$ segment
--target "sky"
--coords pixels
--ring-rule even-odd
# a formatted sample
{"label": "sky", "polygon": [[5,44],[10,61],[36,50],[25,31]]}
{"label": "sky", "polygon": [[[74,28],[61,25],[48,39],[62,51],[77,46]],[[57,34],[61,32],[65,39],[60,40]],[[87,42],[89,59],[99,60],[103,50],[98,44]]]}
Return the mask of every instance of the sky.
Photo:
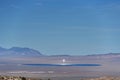
{"label": "sky", "polygon": [[119,53],[120,51],[120,0],[0,0],[0,46],[5,48],[18,47],[27,47],[35,49],[46,55],[85,55],[96,54],[115,53]]}

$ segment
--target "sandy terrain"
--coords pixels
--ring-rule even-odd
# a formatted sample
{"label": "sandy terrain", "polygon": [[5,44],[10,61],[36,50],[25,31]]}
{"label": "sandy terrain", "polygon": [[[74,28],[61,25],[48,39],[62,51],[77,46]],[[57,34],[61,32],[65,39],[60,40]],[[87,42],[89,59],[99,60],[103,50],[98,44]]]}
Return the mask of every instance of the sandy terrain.
{"label": "sandy terrain", "polygon": [[[8,75],[29,77],[33,77],[38,78],[43,77],[41,78],[48,77],[53,78],[57,77],[61,78],[63,77],[72,78],[70,77],[74,78],[87,77],[94,77],[105,76],[103,75],[108,76],[119,76],[120,74],[120,61],[116,59],[111,59],[107,58],[103,59],[97,58],[89,58],[73,57],[46,57],[30,58],[12,58],[2,57],[4,58],[0,58],[0,74],[3,75]],[[56,64],[60,64],[62,63],[62,59],[66,59],[66,63],[81,63],[79,64],[85,63],[83,64],[88,63],[94,63],[101,64],[101,66],[74,66],[70,67],[72,66],[67,67],[69,66],[64,66],[60,67],[56,66],[52,67],[54,66],[48,67],[33,66],[21,65],[23,64],[27,64],[32,63],[32,64],[49,63],[54,64],[58,63]]]}

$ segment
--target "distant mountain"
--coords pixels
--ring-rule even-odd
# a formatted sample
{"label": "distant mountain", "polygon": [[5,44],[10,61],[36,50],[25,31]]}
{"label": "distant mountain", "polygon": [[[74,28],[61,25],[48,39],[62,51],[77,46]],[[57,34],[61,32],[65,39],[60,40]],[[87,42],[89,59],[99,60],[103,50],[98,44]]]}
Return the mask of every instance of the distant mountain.
{"label": "distant mountain", "polygon": [[6,51],[6,49],[1,47],[0,48],[0,52]]}
{"label": "distant mountain", "polygon": [[116,57],[116,59],[120,58],[120,53],[109,53],[105,54],[98,54],[84,55],[85,56],[81,55],[76,56],[72,55],[52,55],[49,57],[69,57],[82,58],[86,58],[87,59],[88,58],[93,59],[91,58],[97,59],[101,59],[114,58],[115,59]]}
{"label": "distant mountain", "polygon": [[[14,47],[13,47],[9,49],[4,48],[0,47],[0,57],[5,56],[13,56],[17,57],[15,56],[22,57],[37,57],[46,56],[42,54],[38,51],[34,49],[28,48]],[[82,56],[75,56],[81,58],[83,57],[86,58],[120,58],[120,53],[110,53],[106,54],[97,54]],[[74,57],[71,55],[51,55],[48,57]]]}
{"label": "distant mountain", "polygon": [[102,58],[120,58],[120,53],[109,53],[107,54],[99,54],[87,55],[89,57]]}
{"label": "distant mountain", "polygon": [[0,56],[25,56],[23,57],[30,56],[34,56],[32,57],[37,56],[43,56],[39,51],[32,49],[28,48],[14,47],[13,47],[9,49],[7,49],[0,47]]}
{"label": "distant mountain", "polygon": [[51,55],[49,56],[56,57],[70,57],[72,55]]}

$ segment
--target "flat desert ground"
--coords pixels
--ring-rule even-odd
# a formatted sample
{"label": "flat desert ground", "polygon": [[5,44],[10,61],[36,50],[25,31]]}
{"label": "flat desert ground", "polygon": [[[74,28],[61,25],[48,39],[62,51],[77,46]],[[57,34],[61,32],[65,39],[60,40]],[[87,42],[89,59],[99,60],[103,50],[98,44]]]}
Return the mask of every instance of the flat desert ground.
{"label": "flat desert ground", "polygon": [[[79,78],[87,77],[91,77],[108,76],[120,76],[120,59],[118,58],[102,58],[84,57],[79,57],[75,56],[73,57],[28,57],[30,58],[24,57],[25,58],[17,57],[1,57],[0,60],[0,75],[7,75],[22,76],[26,77],[45,78],[54,78],[52,79],[56,80],[57,77],[57,80],[59,80],[70,79],[79,80]],[[65,59],[66,61],[65,63],[68,64],[99,64],[102,66],[36,66],[22,65],[25,64],[61,64],[63,63],[62,60]],[[58,78],[59,76],[59,79]]]}

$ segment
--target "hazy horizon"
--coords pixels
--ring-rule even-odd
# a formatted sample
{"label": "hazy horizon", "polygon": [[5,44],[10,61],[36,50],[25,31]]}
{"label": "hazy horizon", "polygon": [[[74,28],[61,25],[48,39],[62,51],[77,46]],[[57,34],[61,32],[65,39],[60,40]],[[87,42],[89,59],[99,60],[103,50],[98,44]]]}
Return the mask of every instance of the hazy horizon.
{"label": "hazy horizon", "polygon": [[46,55],[77,55],[88,55],[93,54],[114,53],[119,53],[120,51],[120,42],[119,44],[120,39],[119,34],[120,36],[120,26],[119,28],[120,22],[120,9],[120,1],[118,0],[0,0],[0,46],[5,48],[18,47],[26,47],[35,49]]}

